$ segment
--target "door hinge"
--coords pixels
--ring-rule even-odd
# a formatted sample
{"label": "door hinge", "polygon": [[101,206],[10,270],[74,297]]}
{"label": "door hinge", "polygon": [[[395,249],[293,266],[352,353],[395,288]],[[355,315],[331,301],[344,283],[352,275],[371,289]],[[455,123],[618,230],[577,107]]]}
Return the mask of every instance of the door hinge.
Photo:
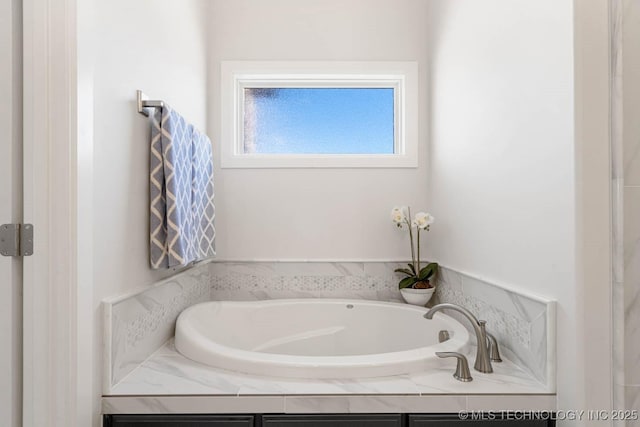
{"label": "door hinge", "polygon": [[29,256],[33,255],[33,250],[34,228],[32,224],[4,224],[0,226],[0,255],[12,257],[19,256]]}

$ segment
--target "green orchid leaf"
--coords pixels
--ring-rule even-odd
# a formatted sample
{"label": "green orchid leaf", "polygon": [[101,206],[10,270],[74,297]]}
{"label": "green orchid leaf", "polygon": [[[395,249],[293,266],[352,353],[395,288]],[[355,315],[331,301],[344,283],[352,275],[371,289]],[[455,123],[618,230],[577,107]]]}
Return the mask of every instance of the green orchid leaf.
{"label": "green orchid leaf", "polygon": [[409,287],[410,287],[417,281],[415,277],[406,277],[399,282],[399,289],[403,289]]}
{"label": "green orchid leaf", "polygon": [[427,271],[431,270],[436,271],[438,267],[438,264],[433,262],[432,263],[428,263],[426,266],[421,269],[421,274],[423,271]]}
{"label": "green orchid leaf", "polygon": [[433,273],[434,273],[433,270],[427,270],[429,271],[424,271],[417,277],[421,280],[423,280],[425,281],[432,277]]}
{"label": "green orchid leaf", "polygon": [[420,280],[426,280],[436,273],[438,268],[438,264],[436,263],[431,263],[426,266],[422,268],[418,276]]}
{"label": "green orchid leaf", "polygon": [[408,269],[404,268],[399,268],[395,270],[394,271],[394,272],[406,274],[408,276],[414,276],[414,273]]}

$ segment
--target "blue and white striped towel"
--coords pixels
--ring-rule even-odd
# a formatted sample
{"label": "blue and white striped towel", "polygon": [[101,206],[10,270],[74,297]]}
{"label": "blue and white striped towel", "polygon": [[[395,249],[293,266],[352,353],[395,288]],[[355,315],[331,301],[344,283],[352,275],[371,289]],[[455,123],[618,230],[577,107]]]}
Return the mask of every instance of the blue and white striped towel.
{"label": "blue and white striped towel", "polygon": [[196,129],[174,110],[166,104],[162,109],[156,109],[151,117],[152,131],[150,166],[150,260],[152,268],[156,269],[180,266],[215,255],[214,203],[212,150],[209,138]]}

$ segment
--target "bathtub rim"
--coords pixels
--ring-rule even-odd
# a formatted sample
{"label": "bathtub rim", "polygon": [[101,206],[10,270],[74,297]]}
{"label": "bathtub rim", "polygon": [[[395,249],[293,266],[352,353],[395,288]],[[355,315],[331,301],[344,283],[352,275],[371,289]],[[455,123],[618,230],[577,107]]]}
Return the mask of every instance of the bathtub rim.
{"label": "bathtub rim", "polygon": [[215,342],[196,331],[192,331],[201,338],[192,338],[187,342],[182,332],[191,327],[188,323],[188,314],[205,306],[218,304],[246,306],[292,305],[302,303],[327,304],[353,304],[392,307],[424,313],[429,309],[402,303],[355,299],[329,298],[304,298],[302,299],[278,299],[254,301],[210,301],[196,304],[186,309],[179,315],[176,323],[175,346],[178,352],[191,360],[211,366],[254,375],[280,376],[296,378],[361,378],[408,374],[444,366],[443,361],[434,354],[438,351],[455,351],[465,353],[470,347],[470,336],[467,330],[458,320],[441,312],[435,314],[434,319],[446,321],[455,332],[450,340],[441,343],[400,351],[359,355],[337,356],[310,356],[267,353],[239,349]]}

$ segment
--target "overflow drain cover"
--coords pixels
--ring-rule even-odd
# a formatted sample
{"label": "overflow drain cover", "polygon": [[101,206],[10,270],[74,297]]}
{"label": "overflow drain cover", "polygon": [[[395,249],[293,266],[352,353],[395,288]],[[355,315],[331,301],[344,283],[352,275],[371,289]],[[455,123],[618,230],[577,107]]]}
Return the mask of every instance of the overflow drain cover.
{"label": "overflow drain cover", "polygon": [[346,305],[346,308],[349,309],[353,309],[354,307],[354,305],[350,304]]}

